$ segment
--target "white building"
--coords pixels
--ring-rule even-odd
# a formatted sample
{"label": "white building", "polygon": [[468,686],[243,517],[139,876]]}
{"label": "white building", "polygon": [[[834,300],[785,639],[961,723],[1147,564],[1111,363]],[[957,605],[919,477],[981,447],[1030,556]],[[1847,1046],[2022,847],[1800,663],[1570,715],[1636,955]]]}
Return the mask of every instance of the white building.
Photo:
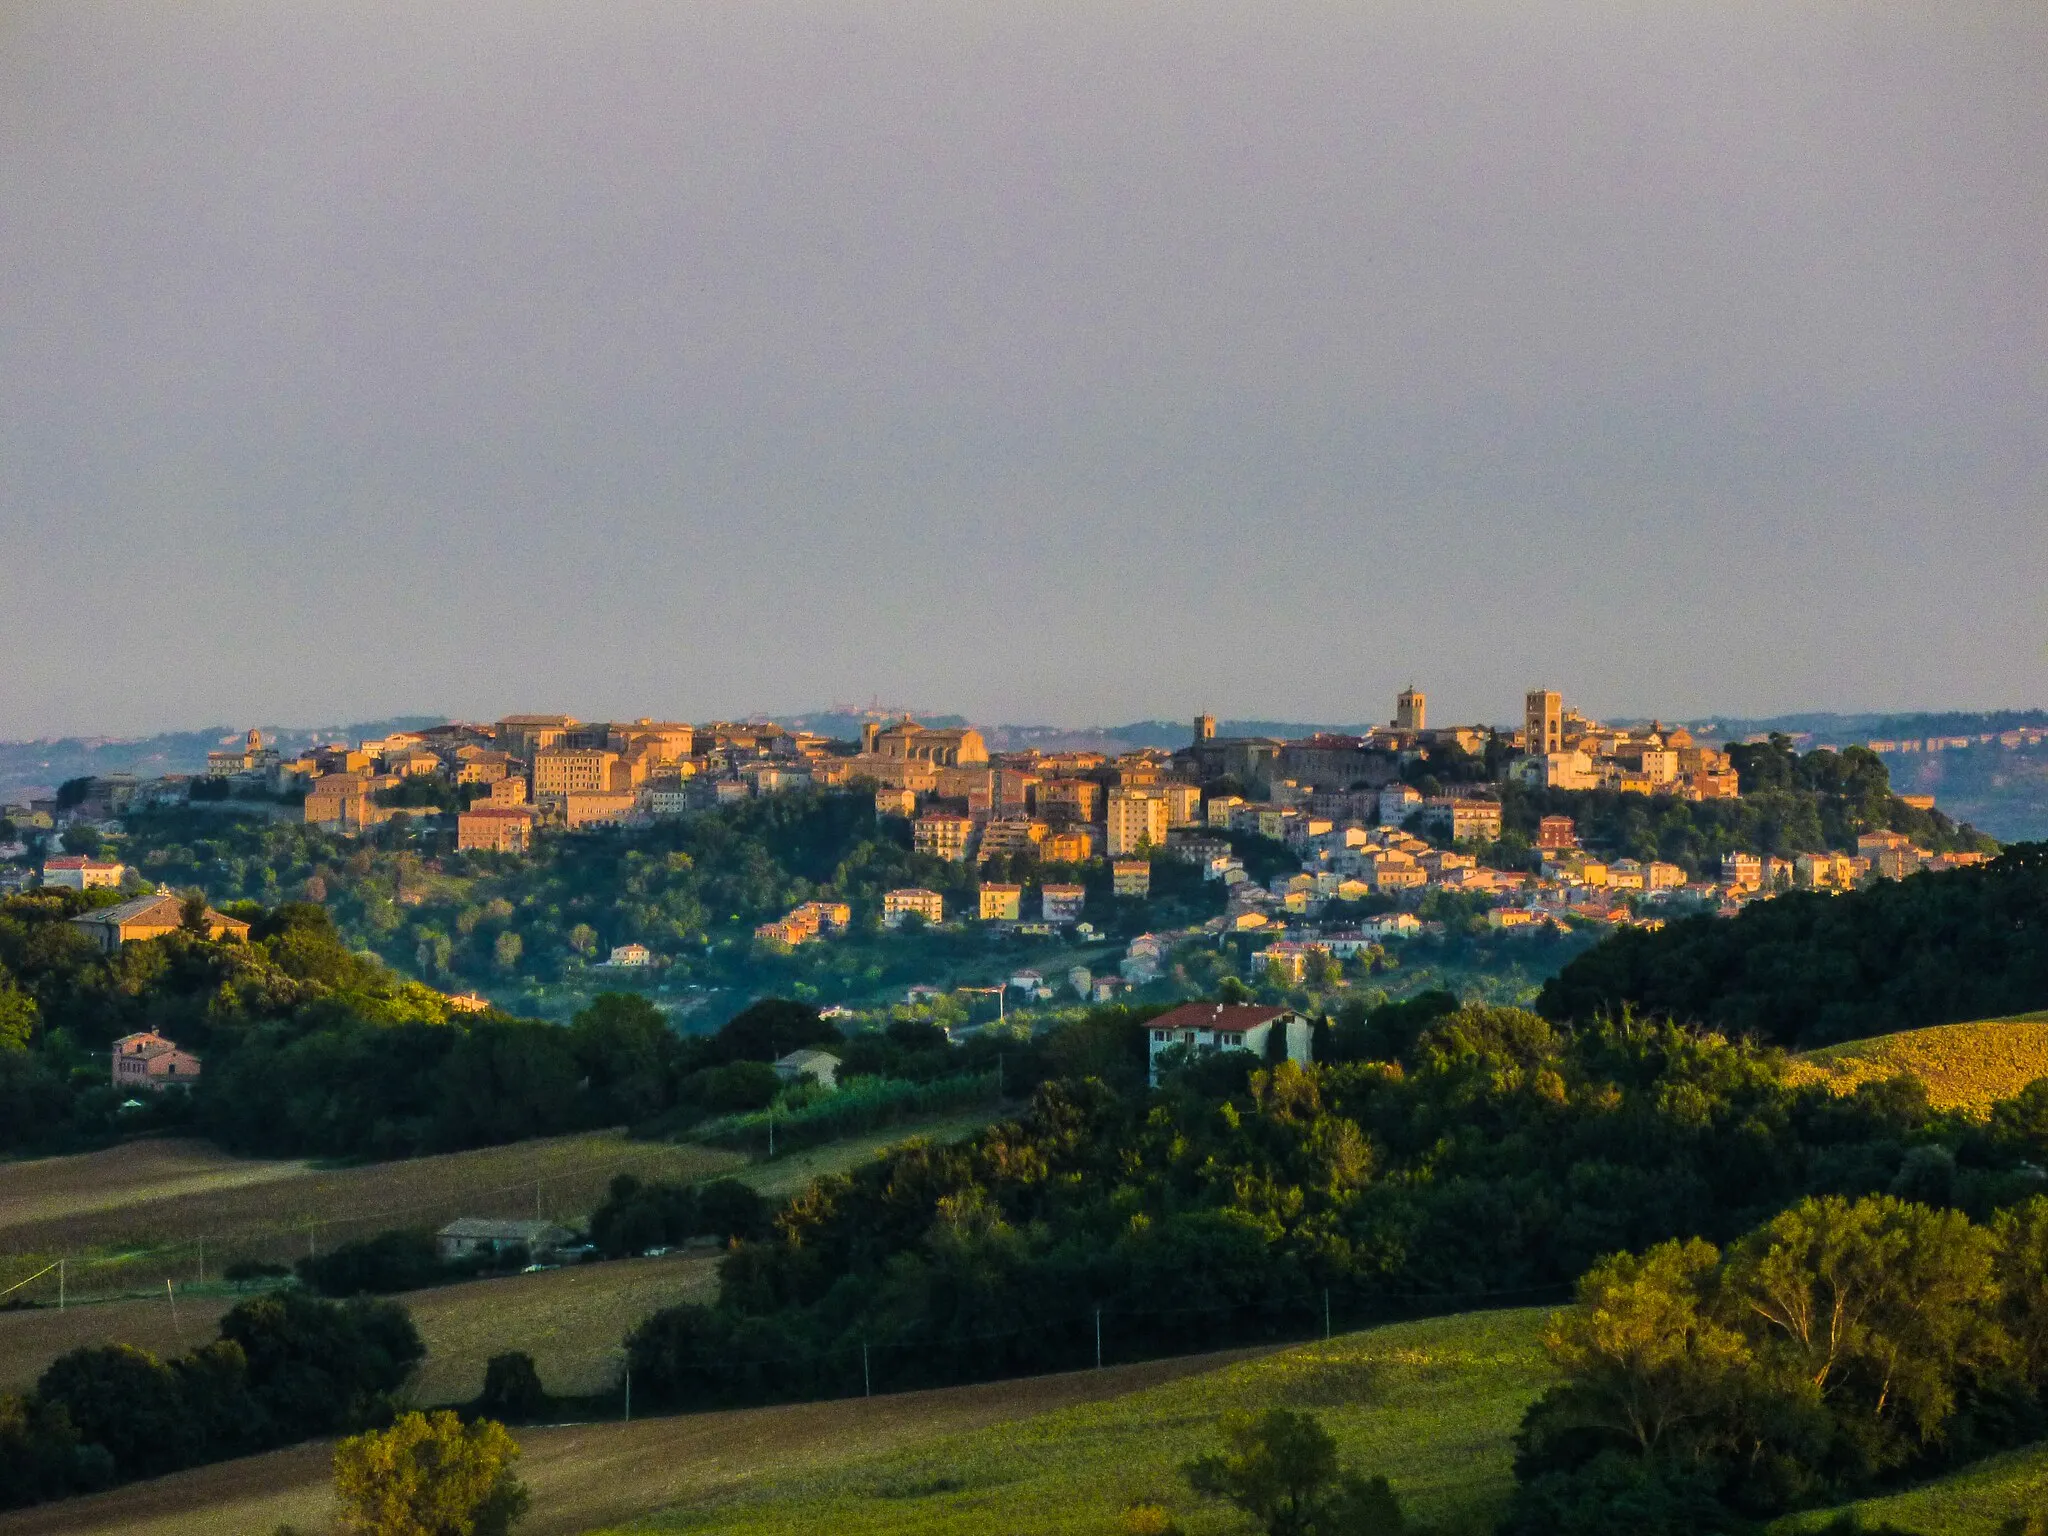
{"label": "white building", "polygon": [[1283,1032],[1285,1058],[1303,1066],[1310,1061],[1311,1027],[1309,1021],[1297,1012],[1281,1007],[1235,1004],[1189,1003],[1152,1019],[1147,1025],[1151,1080],[1156,1086],[1160,1056],[1179,1046],[1198,1053],[1226,1050],[1244,1050],[1264,1060],[1268,1055],[1274,1029]]}

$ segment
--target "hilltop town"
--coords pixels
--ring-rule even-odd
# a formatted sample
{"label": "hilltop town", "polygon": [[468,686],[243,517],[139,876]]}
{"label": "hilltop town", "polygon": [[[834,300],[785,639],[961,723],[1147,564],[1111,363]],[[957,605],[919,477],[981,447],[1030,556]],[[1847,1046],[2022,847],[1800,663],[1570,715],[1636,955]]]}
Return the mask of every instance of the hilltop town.
{"label": "hilltop town", "polygon": [[[514,870],[559,840],[624,835],[748,803],[805,793],[857,798],[918,858],[957,873],[882,890],[869,913],[830,889],[753,922],[753,944],[768,959],[865,927],[879,935],[964,924],[1025,939],[1095,938],[1091,895],[1142,916],[1162,883],[1182,892],[1199,876],[1198,920],[1137,924],[1112,975],[1073,966],[1072,990],[1096,1002],[1157,980],[1176,944],[1235,939],[1255,973],[1285,985],[1441,929],[1445,909],[1506,935],[1661,923],[1676,912],[1728,913],[1784,890],[1833,891],[1981,861],[1990,844],[1940,816],[1929,799],[1890,796],[1878,760],[1855,748],[1797,756],[1783,742],[1697,741],[1685,727],[1607,725],[1567,706],[1557,691],[1530,690],[1519,726],[1431,723],[1425,694],[1406,689],[1386,724],[1356,735],[1228,736],[1202,714],[1179,750],[991,752],[977,729],[870,718],[854,741],[762,723],[586,722],[567,715],[511,715],[491,723],[448,723],[283,755],[253,729],[238,747],[211,752],[204,775],[106,775],[70,782],[53,798],[10,808],[9,883],[115,889],[134,898],[115,916],[156,929],[178,922],[175,905],[118,856],[122,840],[153,811],[238,811],[303,825],[310,833],[405,850],[432,866]],[[1746,839],[1735,817],[1748,791],[1761,805],[1789,771],[1857,804],[1833,834]],[[601,959],[615,973],[667,964],[659,934],[610,932]],[[1688,818],[1674,854],[1644,856],[1649,817]],[[1058,980],[1026,969],[1022,990],[1043,1000]]]}

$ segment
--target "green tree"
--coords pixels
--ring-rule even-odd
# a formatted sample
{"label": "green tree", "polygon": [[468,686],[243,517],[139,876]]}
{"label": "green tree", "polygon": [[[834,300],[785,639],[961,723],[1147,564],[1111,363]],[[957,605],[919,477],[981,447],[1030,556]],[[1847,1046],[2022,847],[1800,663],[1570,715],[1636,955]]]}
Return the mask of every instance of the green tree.
{"label": "green tree", "polygon": [[453,1413],[445,1410],[429,1415],[415,1412],[402,1415],[390,1428],[345,1439],[335,1451],[334,1476],[342,1529],[354,1536],[503,1536],[528,1507],[529,1495],[512,1470],[520,1449],[501,1423],[486,1419],[466,1425]]}
{"label": "green tree", "polygon": [[15,985],[10,978],[0,977],[0,1051],[27,1049],[35,1039],[39,1015],[34,999]]}
{"label": "green tree", "polygon": [[523,940],[518,933],[508,930],[498,933],[493,946],[493,958],[500,971],[510,972],[516,968],[524,952]]}
{"label": "green tree", "polygon": [[483,1417],[510,1423],[529,1422],[546,1411],[549,1400],[532,1357],[523,1351],[514,1351],[492,1357],[487,1364],[483,1388],[475,1406]]}
{"label": "green tree", "polygon": [[1398,1504],[1384,1477],[1366,1478],[1339,1468],[1335,1442],[1312,1415],[1276,1408],[1257,1417],[1230,1415],[1222,1423],[1228,1448],[1193,1459],[1182,1469],[1191,1487],[1200,1494],[1225,1500],[1253,1518],[1271,1536],[1373,1536],[1400,1531],[1402,1522]]}
{"label": "green tree", "polygon": [[1715,1272],[1720,1256],[1710,1244],[1696,1240],[1660,1244],[1641,1257],[1620,1253],[1601,1260],[1578,1282],[1576,1307],[1553,1316],[1544,1341],[1552,1359],[1570,1380],[1576,1419],[1621,1437],[1643,1456],[1665,1450],[1676,1437],[1703,1429],[1729,1402],[1731,1375],[1748,1364],[1751,1352],[1740,1333],[1712,1319],[1701,1302],[1701,1283]]}

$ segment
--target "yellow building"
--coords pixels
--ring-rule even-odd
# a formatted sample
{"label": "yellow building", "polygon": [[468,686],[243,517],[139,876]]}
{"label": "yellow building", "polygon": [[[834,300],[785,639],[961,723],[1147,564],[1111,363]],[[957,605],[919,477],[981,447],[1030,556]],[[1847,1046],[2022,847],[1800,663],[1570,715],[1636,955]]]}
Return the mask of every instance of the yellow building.
{"label": "yellow building", "polygon": [[628,724],[612,724],[608,729],[605,747],[621,757],[640,756],[652,763],[669,763],[692,757],[695,743],[694,726],[678,722],[657,722],[644,718]]}
{"label": "yellow building", "polygon": [[524,761],[531,762],[542,749],[556,747],[580,724],[575,718],[564,715],[515,715],[497,721],[494,735],[499,748]]}
{"label": "yellow building", "polygon": [[1117,859],[1112,862],[1113,892],[1120,897],[1144,898],[1149,896],[1151,866],[1148,860],[1140,858]]}
{"label": "yellow building", "polygon": [[528,808],[506,805],[477,805],[457,817],[457,849],[513,853],[524,853],[530,849],[536,812]]}
{"label": "yellow building", "polygon": [[927,813],[913,822],[913,847],[916,852],[955,862],[963,861],[968,857],[974,825],[969,818]]}
{"label": "yellow building", "polygon": [[[179,930],[184,924],[184,899],[175,894],[157,893],[75,916],[68,922],[84,930],[102,950],[111,953],[124,944],[157,938]],[[206,907],[201,918],[209,938],[246,940],[251,925]]]}
{"label": "yellow building", "polygon": [[614,787],[612,770],[621,760],[618,754],[606,750],[551,747],[536,751],[532,760],[533,793],[537,796],[611,791]]}
{"label": "yellow building", "polygon": [[1049,820],[1065,819],[1085,823],[1097,821],[1097,809],[1101,804],[1101,786],[1092,780],[1069,778],[1059,778],[1042,782],[1036,787],[1035,810]]}
{"label": "yellow building", "polygon": [[862,730],[862,756],[875,759],[924,762],[934,767],[956,767],[988,764],[986,744],[978,732],[970,728],[926,728],[907,718],[885,727],[870,721]]}
{"label": "yellow building", "polygon": [[876,790],[874,798],[875,809],[877,816],[899,816],[907,818],[915,815],[917,807],[917,792],[908,788],[884,787]]}
{"label": "yellow building", "polygon": [[1048,833],[1041,846],[1043,860],[1052,863],[1085,863],[1098,856],[1099,835],[1094,828],[1083,825],[1074,825]]}
{"label": "yellow building", "polygon": [[922,888],[902,888],[885,893],[883,921],[886,927],[899,927],[906,917],[914,915],[935,926],[943,921],[944,909],[943,898],[940,893]]}
{"label": "yellow building", "polygon": [[1149,789],[1127,789],[1120,787],[1111,792],[1108,800],[1106,818],[1106,850],[1112,858],[1144,849],[1165,847],[1168,824],[1168,804],[1163,796]]}
{"label": "yellow building", "polygon": [[1014,884],[983,884],[979,889],[979,916],[984,921],[1016,921],[1020,918],[1022,887]]}
{"label": "yellow building", "polygon": [[1168,809],[1167,823],[1169,828],[1175,828],[1200,825],[1202,816],[1201,791],[1197,785],[1182,783],[1167,783],[1161,786],[1161,792]]}
{"label": "yellow building", "polygon": [[593,827],[620,825],[636,808],[638,797],[633,791],[571,791],[561,796],[564,825],[571,830]]}
{"label": "yellow building", "polygon": [[1046,823],[1029,818],[1007,817],[988,822],[983,829],[979,847],[979,860],[986,863],[990,858],[1041,853],[1049,830]]}

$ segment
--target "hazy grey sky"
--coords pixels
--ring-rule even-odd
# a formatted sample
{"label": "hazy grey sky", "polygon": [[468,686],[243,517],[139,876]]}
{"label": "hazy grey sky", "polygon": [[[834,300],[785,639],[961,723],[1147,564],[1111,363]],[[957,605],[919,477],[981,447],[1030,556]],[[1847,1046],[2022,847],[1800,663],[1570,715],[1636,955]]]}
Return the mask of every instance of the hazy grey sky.
{"label": "hazy grey sky", "polygon": [[703,717],[880,696],[988,720],[1102,722],[1151,715],[1377,718],[1412,679],[1442,717],[1509,719],[1535,683],[1612,714],[2048,702],[2048,5],[919,3],[23,4],[0,8],[0,735],[522,708]]}

